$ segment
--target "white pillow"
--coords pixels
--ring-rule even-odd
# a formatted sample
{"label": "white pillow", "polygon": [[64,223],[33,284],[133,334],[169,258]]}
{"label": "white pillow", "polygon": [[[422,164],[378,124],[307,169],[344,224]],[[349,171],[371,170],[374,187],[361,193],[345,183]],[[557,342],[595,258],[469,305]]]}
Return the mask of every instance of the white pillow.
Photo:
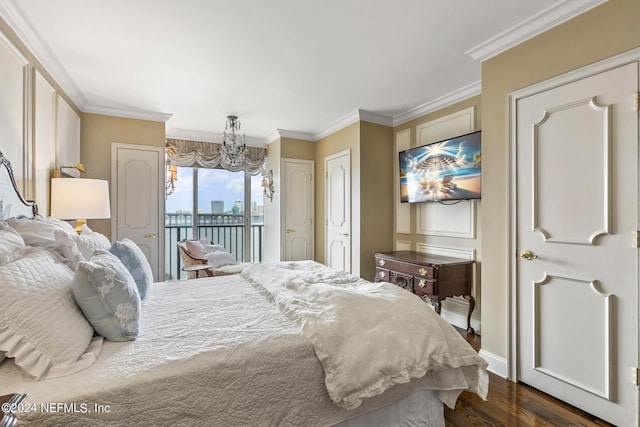
{"label": "white pillow", "polygon": [[84,228],[82,234],[73,236],[79,251],[85,260],[89,260],[93,255],[94,251],[97,249],[110,249],[111,243],[107,237],[100,233],[92,231],[85,233]]}
{"label": "white pillow", "polygon": [[45,217],[38,215],[34,219],[20,218],[21,219],[11,218],[7,219],[7,223],[17,231],[24,240],[26,245],[45,248],[57,254],[58,259],[66,264],[74,270],[82,256],[78,249],[74,239],[77,235],[74,229],[68,223],[52,217]]}
{"label": "white pillow", "polygon": [[0,221],[0,266],[8,263],[20,258],[26,251],[24,239],[17,233],[17,231],[7,224]]}
{"label": "white pillow", "polygon": [[75,301],[71,285],[74,273],[66,266],[55,261],[54,255],[43,249],[37,249],[27,254],[22,258],[0,267],[0,283],[2,283],[2,298],[0,298],[0,351],[5,352],[7,357],[13,357],[17,365],[37,379],[54,378],[73,374],[88,367],[94,363],[102,347],[102,338],[93,339],[94,330],[83,315]]}

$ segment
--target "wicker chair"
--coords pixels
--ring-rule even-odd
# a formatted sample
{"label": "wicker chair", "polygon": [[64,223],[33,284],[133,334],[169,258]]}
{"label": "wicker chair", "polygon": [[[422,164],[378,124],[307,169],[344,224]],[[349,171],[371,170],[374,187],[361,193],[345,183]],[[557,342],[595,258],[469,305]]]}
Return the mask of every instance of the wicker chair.
{"label": "wicker chair", "polygon": [[[187,250],[186,240],[178,241],[178,248],[182,261],[184,267],[207,264],[207,260],[202,258],[195,257]],[[204,269],[198,273],[190,271],[186,273],[187,279],[192,279],[198,277],[211,277],[215,275],[213,269]]]}

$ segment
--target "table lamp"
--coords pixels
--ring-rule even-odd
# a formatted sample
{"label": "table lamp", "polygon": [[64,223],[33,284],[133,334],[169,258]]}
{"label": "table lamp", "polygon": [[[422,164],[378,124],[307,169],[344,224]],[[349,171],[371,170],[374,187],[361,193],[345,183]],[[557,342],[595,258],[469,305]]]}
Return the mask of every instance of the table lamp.
{"label": "table lamp", "polygon": [[87,219],[107,219],[111,217],[110,212],[110,203],[109,196],[108,181],[104,180],[80,178],[53,178],[51,184],[51,216],[64,220],[76,220],[76,231],[79,235],[82,230],[82,225],[85,224]]}

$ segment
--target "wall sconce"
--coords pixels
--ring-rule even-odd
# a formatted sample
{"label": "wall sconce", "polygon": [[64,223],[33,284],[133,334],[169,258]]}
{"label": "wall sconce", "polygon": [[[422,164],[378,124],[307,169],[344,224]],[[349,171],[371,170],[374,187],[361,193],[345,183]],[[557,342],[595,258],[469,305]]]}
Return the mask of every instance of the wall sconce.
{"label": "wall sconce", "polygon": [[269,198],[270,201],[272,201],[274,192],[273,177],[273,172],[274,171],[270,170],[269,171],[264,173],[262,182],[263,192],[265,197]]}
{"label": "wall sconce", "polygon": [[175,182],[178,180],[177,175],[177,166],[167,161],[167,176],[165,188],[166,188],[166,196],[168,196],[175,192]]}
{"label": "wall sconce", "polygon": [[78,163],[74,166],[61,166],[58,168],[53,170],[52,178],[71,177],[75,177],[75,176],[69,173],[63,171],[63,169],[74,169],[80,172],[81,173],[85,173],[85,168],[83,164],[82,163]]}

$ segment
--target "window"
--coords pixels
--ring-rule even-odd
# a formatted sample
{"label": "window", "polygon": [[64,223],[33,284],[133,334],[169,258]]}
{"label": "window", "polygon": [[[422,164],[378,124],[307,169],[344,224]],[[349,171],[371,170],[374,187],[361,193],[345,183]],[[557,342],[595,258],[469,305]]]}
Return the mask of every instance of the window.
{"label": "window", "polygon": [[214,169],[178,167],[178,179],[175,184],[176,191],[167,197],[165,209],[166,226],[166,255],[167,277],[174,279],[186,277],[181,270],[180,258],[177,248],[177,242],[184,239],[207,238],[217,244],[223,245],[239,261],[261,262],[262,258],[263,224],[263,197],[260,176],[252,176],[245,172],[231,172],[224,169]]}

